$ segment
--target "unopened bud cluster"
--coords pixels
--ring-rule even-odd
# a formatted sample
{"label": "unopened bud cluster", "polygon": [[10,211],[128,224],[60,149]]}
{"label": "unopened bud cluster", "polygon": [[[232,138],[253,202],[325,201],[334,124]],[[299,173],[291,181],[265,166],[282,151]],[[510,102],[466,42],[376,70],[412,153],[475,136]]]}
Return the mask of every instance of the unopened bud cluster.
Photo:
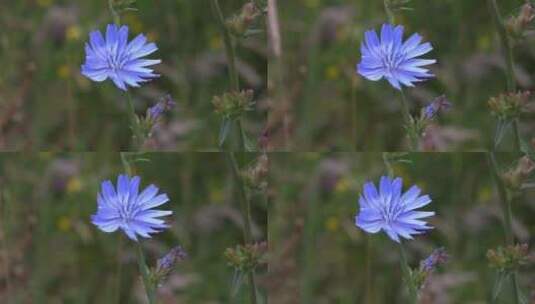
{"label": "unopened bud cluster", "polygon": [[214,96],[212,102],[216,113],[227,119],[234,119],[238,118],[248,111],[252,110],[254,105],[253,96],[253,90],[244,90],[239,92],[227,92],[220,96]]}
{"label": "unopened bud cluster", "polygon": [[515,191],[520,190],[521,186],[535,169],[535,163],[529,156],[524,156],[518,161],[517,165],[509,170],[502,174],[502,178],[506,186],[510,189]]}
{"label": "unopened bud cluster", "polygon": [[258,266],[265,263],[264,256],[267,250],[267,242],[261,242],[259,243],[249,244],[243,245],[239,245],[234,248],[227,248],[224,253],[225,258],[226,258],[229,265],[238,270],[242,272],[251,272]]}
{"label": "unopened bud cluster", "polygon": [[526,2],[522,7],[518,15],[510,17],[506,22],[506,28],[508,32],[512,37],[516,39],[520,39],[524,37],[526,31],[529,27],[532,22],[535,18],[535,8],[530,2]]}
{"label": "unopened bud cluster", "polygon": [[523,112],[531,97],[531,93],[527,91],[523,91],[525,92],[509,93],[502,94],[496,97],[492,97],[488,102],[489,107],[492,113],[499,118],[504,120],[508,120],[516,118]]}
{"label": "unopened bud cluster", "polygon": [[258,191],[264,191],[267,187],[267,179],[269,168],[269,160],[267,154],[261,154],[257,159],[255,163],[246,170],[243,174],[243,179],[246,186],[250,189]]}
{"label": "unopened bud cluster", "polygon": [[255,4],[251,2],[244,4],[240,12],[240,13],[233,16],[226,20],[226,26],[232,34],[237,37],[241,37],[245,36],[247,32],[250,28],[256,18],[261,14],[259,10]]}
{"label": "unopened bud cluster", "polygon": [[487,258],[489,262],[490,267],[494,268],[501,272],[509,272],[517,270],[523,265],[527,265],[530,260],[527,244],[518,244],[514,245],[510,245],[506,247],[499,247],[496,249],[491,249],[487,251]]}

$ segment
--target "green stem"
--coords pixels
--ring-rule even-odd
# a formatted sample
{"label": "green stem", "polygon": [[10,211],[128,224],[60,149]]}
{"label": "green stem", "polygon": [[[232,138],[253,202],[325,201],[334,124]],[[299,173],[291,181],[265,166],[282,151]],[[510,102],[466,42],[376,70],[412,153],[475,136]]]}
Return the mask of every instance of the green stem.
{"label": "green stem", "polygon": [[[244,231],[243,229],[244,243],[247,244],[252,241],[251,220],[251,207],[245,184],[244,183],[240,173],[238,163],[233,152],[226,153],[229,164],[231,168],[233,177],[237,185],[239,196],[240,204],[242,211],[244,219]],[[251,304],[257,304],[257,292],[255,276],[254,270],[247,273],[249,284],[251,288],[250,293]]]}
{"label": "green stem", "polygon": [[120,18],[119,14],[115,11],[114,6],[114,0],[108,0],[108,7],[112,16],[112,18],[115,24],[118,25],[120,24]]}
{"label": "green stem", "polygon": [[512,232],[512,214],[511,205],[509,201],[507,196],[507,192],[504,184],[500,177],[498,165],[495,156],[495,152],[489,152],[488,155],[489,164],[492,172],[492,176],[497,188],[500,204],[504,218],[504,226],[505,236],[507,244],[514,244],[514,238]]}
{"label": "green stem", "polygon": [[[496,0],[488,0],[489,5],[500,40],[503,52],[506,65],[506,69],[505,74],[506,74],[507,90],[509,92],[516,92],[517,88],[515,79],[514,68],[513,47],[511,41],[511,39],[508,34]],[[515,151],[520,151],[521,147],[521,139],[519,135],[518,122],[516,118],[513,122],[513,131],[515,146]]]}
{"label": "green stem", "polygon": [[115,299],[116,299],[115,303],[121,303],[121,286],[122,266],[121,258],[122,254],[122,239],[123,241],[122,235],[118,235],[117,250],[117,267],[115,281],[116,286],[115,289]]}
{"label": "green stem", "polygon": [[240,117],[236,121],[239,133],[239,145],[242,149],[242,151],[246,151],[247,149],[246,145],[245,132],[242,126],[242,122]]}
{"label": "green stem", "polygon": [[350,142],[352,142],[353,143],[354,151],[358,151],[358,143],[357,139],[358,135],[358,113],[357,90],[356,79],[354,75],[351,80],[351,110],[352,130],[352,134],[351,132],[352,137]]}
{"label": "green stem", "polygon": [[412,281],[411,272],[406,256],[404,248],[402,243],[399,243],[400,261],[401,270],[402,270],[403,279],[409,292],[409,303],[412,304],[416,304],[417,302],[417,291]]}
{"label": "green stem", "polygon": [[366,304],[370,304],[373,303],[372,282],[372,242],[372,238],[367,234],[365,235],[366,257],[366,281],[365,285],[366,291]]}
{"label": "green stem", "polygon": [[231,89],[236,92],[239,91],[239,80],[236,67],[235,58],[236,58],[235,51],[235,45],[232,39],[232,37],[225,23],[225,19],[221,10],[218,0],[212,0],[212,9],[218,21],[220,30],[223,36],[224,45],[227,59],[228,63],[229,76],[231,84]]}
{"label": "green stem", "polygon": [[[215,16],[218,21],[220,31],[223,37],[223,38],[227,60],[228,70],[230,82],[231,91],[238,92],[240,88],[239,82],[239,78],[236,65],[236,56],[235,43],[229,30],[226,25],[224,16],[222,12],[221,8],[219,4],[219,0],[212,0],[211,2],[212,10]],[[237,119],[237,123],[239,134],[240,146],[243,151],[247,150],[246,149],[245,142],[245,134],[241,123],[241,119]]]}
{"label": "green stem", "polygon": [[130,94],[129,91],[126,91],[127,101],[129,114],[130,126],[132,130],[133,134],[132,139],[133,137],[133,149],[136,151],[140,150],[144,141],[144,136],[143,136],[139,120],[136,114],[134,105]]}
{"label": "green stem", "polygon": [[383,162],[384,164],[389,177],[392,178],[394,177],[394,173],[393,168],[391,164],[389,156],[389,152],[383,152],[382,154]]}
{"label": "green stem", "polygon": [[121,161],[124,169],[126,173],[130,176],[132,176],[132,169],[130,163],[127,158],[127,152],[120,152]]}
{"label": "green stem", "polygon": [[[512,212],[511,201],[507,194],[507,192],[504,184],[500,177],[498,165],[495,156],[495,152],[489,152],[488,155],[489,162],[491,169],[493,178],[496,185],[499,197],[500,204],[502,211],[504,219],[504,227],[506,242],[509,245],[513,245],[515,244],[512,226],[513,217]],[[517,278],[517,273],[518,272],[514,271],[511,276],[511,283],[513,287],[513,291],[515,302],[516,304],[520,304],[522,302],[520,294],[520,290]]]}
{"label": "green stem", "polygon": [[10,266],[10,256],[8,250],[8,246],[9,242],[8,238],[9,232],[8,221],[8,217],[6,216],[8,212],[7,206],[7,202],[5,198],[4,190],[3,186],[4,186],[2,179],[0,177],[0,215],[1,223],[3,223],[2,227],[4,234],[2,241],[2,253],[4,261],[4,268],[3,270],[5,274],[6,289],[5,293],[7,303],[10,303],[11,297],[12,288],[11,283],[11,278],[9,264]]}
{"label": "green stem", "polygon": [[395,16],[392,10],[391,9],[390,4],[390,0],[384,0],[384,7],[390,23],[393,24],[395,23]]}
{"label": "green stem", "polygon": [[149,271],[145,258],[141,244],[138,241],[137,246],[137,258],[139,270],[141,274],[146,294],[149,304],[155,304],[155,286],[151,283]]}
{"label": "green stem", "polygon": [[516,91],[516,84],[514,75],[513,64],[513,56],[512,45],[509,37],[503,20],[498,6],[496,0],[488,0],[491,7],[491,13],[493,16],[498,33],[502,46],[504,53],[506,64],[507,89],[510,93]]}
{"label": "green stem", "polygon": [[513,129],[513,133],[515,146],[515,152],[521,151],[521,139],[520,135],[518,119],[514,119],[512,125]]}
{"label": "green stem", "polygon": [[408,102],[405,94],[403,90],[403,89],[400,90],[401,96],[401,101],[403,118],[404,120],[405,126],[407,133],[407,137],[409,138],[410,150],[414,151],[418,150],[418,143],[419,139],[417,134],[414,134],[413,127],[413,119],[410,113],[410,110]]}

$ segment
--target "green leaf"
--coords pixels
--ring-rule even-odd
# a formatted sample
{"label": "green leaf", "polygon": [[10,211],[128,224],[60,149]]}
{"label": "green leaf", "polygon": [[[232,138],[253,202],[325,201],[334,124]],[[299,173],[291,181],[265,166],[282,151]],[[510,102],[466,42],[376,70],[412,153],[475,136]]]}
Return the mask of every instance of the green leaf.
{"label": "green leaf", "polygon": [[497,123],[496,131],[494,141],[494,147],[498,147],[500,144],[507,130],[511,124],[511,121],[502,119],[499,119]]}
{"label": "green leaf", "polygon": [[219,134],[219,140],[218,138],[219,147],[222,147],[230,132],[232,125],[233,121],[232,120],[227,118],[223,118]]}
{"label": "green leaf", "polygon": [[238,293],[243,283],[243,276],[244,276],[243,272],[239,271],[240,270],[235,269],[232,280],[231,293],[231,295],[234,299]]}
{"label": "green leaf", "polygon": [[492,292],[492,302],[494,302],[498,299],[499,293],[500,293],[503,286],[503,284],[505,280],[508,276],[506,273],[502,272],[498,272],[494,284]]}

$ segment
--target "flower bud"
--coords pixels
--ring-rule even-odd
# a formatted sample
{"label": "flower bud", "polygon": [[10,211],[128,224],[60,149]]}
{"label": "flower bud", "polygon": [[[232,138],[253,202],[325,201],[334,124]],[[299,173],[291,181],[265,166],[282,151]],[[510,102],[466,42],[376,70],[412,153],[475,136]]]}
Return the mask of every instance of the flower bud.
{"label": "flower bud", "polygon": [[445,248],[441,247],[441,248],[436,249],[424,260],[420,263],[420,268],[421,270],[426,272],[430,272],[434,271],[437,267],[444,264],[449,260],[449,256],[446,251]]}
{"label": "flower bud", "polygon": [[442,246],[441,248],[436,249],[425,259],[420,262],[420,267],[412,272],[412,279],[414,283],[418,288],[422,288],[425,284],[429,276],[440,266],[444,264],[449,260],[449,256],[446,251]]}
{"label": "flower bud", "polygon": [[436,98],[427,106],[422,109],[422,113],[421,115],[424,119],[431,120],[435,118],[442,112],[450,109],[452,105],[448,100],[445,95],[443,95]]}
{"label": "flower bud", "polygon": [[162,284],[167,278],[171,273],[178,262],[185,260],[188,256],[181,246],[176,246],[169,251],[164,257],[158,259],[156,268],[152,271],[154,279],[158,285]]}

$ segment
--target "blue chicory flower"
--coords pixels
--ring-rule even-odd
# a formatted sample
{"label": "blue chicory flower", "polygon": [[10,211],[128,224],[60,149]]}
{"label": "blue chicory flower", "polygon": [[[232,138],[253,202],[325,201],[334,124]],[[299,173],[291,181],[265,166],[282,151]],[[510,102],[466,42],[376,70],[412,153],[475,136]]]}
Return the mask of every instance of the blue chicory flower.
{"label": "blue chicory flower", "polygon": [[150,59],[143,59],[143,57],[153,53],[159,48],[153,43],[148,43],[145,36],[141,34],[128,43],[128,27],[111,24],[107,26],[106,34],[104,38],[99,30],[91,32],[89,42],[85,44],[86,57],[86,61],[81,67],[81,73],[92,80],[97,82],[101,82],[109,78],[113,81],[116,86],[122,90],[126,91],[128,86],[139,87],[140,83],[150,81],[151,79],[159,76],[147,67],[160,63],[162,60]]}
{"label": "blue chicory flower", "polygon": [[421,191],[417,186],[412,186],[409,190],[402,194],[402,179],[398,178],[392,179],[386,176],[381,177],[378,191],[372,182],[365,183],[359,199],[360,211],[355,220],[355,225],[369,233],[376,233],[382,230],[393,240],[400,243],[400,236],[407,239],[412,239],[412,235],[421,234],[427,230],[432,229],[422,218],[433,216],[434,212],[415,211],[415,209],[425,206],[431,202],[431,198],[427,195],[420,195]]}
{"label": "blue chicory flower", "polygon": [[160,232],[168,227],[160,217],[172,214],[172,211],[156,210],[152,209],[168,202],[170,198],[165,194],[158,194],[158,188],[152,184],[139,193],[140,177],[136,176],[132,178],[126,175],[119,175],[117,182],[117,189],[115,189],[111,181],[107,180],[102,183],[101,190],[97,196],[98,207],[96,214],[92,215],[91,219],[94,224],[101,230],[108,233],[113,232],[119,229],[123,230],[130,239],[137,241],[137,235],[147,238],[151,238],[150,234]]}
{"label": "blue chicory flower", "polygon": [[434,76],[428,70],[422,67],[436,63],[436,60],[430,59],[419,59],[418,57],[427,53],[433,49],[429,42],[421,44],[422,38],[417,32],[411,36],[407,41],[403,42],[403,26],[396,26],[389,24],[383,24],[380,35],[380,39],[374,30],[365,31],[365,40],[361,45],[361,50],[362,56],[361,61],[357,66],[357,72],[364,77],[375,82],[385,77],[393,87],[400,90],[402,85],[410,87],[414,86],[413,82],[418,82],[426,80]]}

